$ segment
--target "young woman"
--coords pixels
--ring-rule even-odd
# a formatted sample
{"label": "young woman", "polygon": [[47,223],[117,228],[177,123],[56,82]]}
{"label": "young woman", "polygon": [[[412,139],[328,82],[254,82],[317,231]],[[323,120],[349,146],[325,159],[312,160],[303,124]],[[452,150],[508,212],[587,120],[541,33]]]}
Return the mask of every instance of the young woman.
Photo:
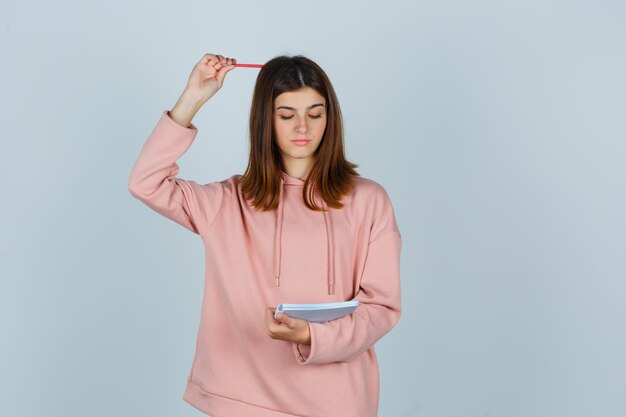
{"label": "young woman", "polygon": [[[401,237],[390,200],[382,185],[360,176],[344,157],[343,130],[338,99],[326,74],[317,64],[304,56],[279,56],[267,62],[259,72],[254,91],[250,116],[250,156],[245,174],[205,184],[179,178],[177,160],[190,147],[198,131],[191,121],[201,106],[222,87],[227,73],[235,68],[236,60],[208,53],[194,66],[184,91],[171,111],[165,110],[144,145],[129,177],[128,191],[151,208],[202,237],[205,248],[206,266],[204,297],[195,354],[183,400],[212,417],[280,417],[293,416],[342,417],[376,417],[379,394],[379,370],[373,344],[394,327],[400,318],[400,263]],[[281,303],[315,303],[354,300],[361,302],[353,313],[321,324],[280,315],[274,320],[275,307]]]}

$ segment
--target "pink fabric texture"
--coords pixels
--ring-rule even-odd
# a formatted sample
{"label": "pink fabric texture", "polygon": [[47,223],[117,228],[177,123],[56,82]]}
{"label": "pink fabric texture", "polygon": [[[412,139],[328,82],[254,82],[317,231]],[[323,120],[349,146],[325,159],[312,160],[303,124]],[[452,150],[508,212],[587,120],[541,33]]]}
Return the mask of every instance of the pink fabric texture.
{"label": "pink fabric texture", "polygon": [[[266,212],[254,210],[244,199],[235,182],[239,175],[204,185],[177,177],[180,169],[176,162],[190,147],[198,132],[197,126],[184,127],[176,123],[165,110],[147,139],[132,169],[128,182],[129,193],[155,211],[199,235],[203,241],[205,252],[204,294],[195,352],[183,399],[201,411],[214,417],[374,417],[378,415],[379,371],[374,344],[397,324],[401,316],[400,271],[401,238],[390,199],[382,185],[359,176],[354,192],[343,198],[344,208],[338,209],[325,207],[327,212],[309,210],[304,204],[302,193],[304,181],[281,172],[281,197],[278,209]],[[269,338],[264,323],[265,308],[283,303],[314,303],[354,300],[362,303],[352,314],[324,323],[310,323],[311,346]]]}

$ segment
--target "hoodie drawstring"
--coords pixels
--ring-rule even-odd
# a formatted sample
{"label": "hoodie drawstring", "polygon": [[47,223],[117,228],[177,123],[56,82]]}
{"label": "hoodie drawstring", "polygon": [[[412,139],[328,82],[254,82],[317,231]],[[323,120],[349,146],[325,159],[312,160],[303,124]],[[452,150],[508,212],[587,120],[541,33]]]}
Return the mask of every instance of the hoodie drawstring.
{"label": "hoodie drawstring", "polygon": [[322,200],[322,204],[324,209],[323,213],[326,227],[328,246],[327,258],[328,270],[328,283],[327,281],[329,295],[334,294],[335,277],[335,273],[334,269],[335,265],[332,260],[334,252],[334,242],[332,230],[332,223],[330,217],[327,213],[328,206],[324,200]]}
{"label": "hoodie drawstring", "polygon": [[284,211],[283,197],[284,189],[284,179],[282,176],[280,177],[281,183],[279,194],[279,199],[277,211],[277,215],[275,232],[274,253],[275,251],[274,264],[276,287],[280,286],[280,273],[281,255],[282,233],[282,227]]}
{"label": "hoodie drawstring", "polygon": [[[284,215],[284,203],[283,198],[285,178],[281,175],[281,185],[279,193],[279,199],[277,211],[274,246],[274,270],[275,284],[278,288],[280,285],[281,248],[282,242],[282,227]],[[322,198],[322,203],[323,213],[327,238],[327,263],[328,267],[327,278],[328,295],[334,294],[335,278],[335,266],[333,261],[334,249],[334,242],[332,230],[332,223],[330,217],[327,213],[328,207],[325,201]]]}

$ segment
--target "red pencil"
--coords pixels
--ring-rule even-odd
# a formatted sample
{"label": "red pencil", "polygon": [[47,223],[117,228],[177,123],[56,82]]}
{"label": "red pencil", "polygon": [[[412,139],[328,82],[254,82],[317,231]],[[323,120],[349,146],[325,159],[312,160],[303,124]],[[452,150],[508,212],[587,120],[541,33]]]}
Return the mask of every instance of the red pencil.
{"label": "red pencil", "polygon": [[235,64],[235,67],[240,67],[257,68],[262,68],[263,66],[263,64]]}

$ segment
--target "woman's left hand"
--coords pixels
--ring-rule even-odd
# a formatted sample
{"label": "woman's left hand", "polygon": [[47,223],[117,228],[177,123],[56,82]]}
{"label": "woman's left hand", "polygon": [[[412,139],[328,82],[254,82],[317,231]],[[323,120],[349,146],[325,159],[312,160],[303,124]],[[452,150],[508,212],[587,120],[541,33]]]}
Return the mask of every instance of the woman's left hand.
{"label": "woman's left hand", "polygon": [[290,317],[282,313],[278,314],[277,319],[274,319],[275,307],[267,307],[265,313],[265,322],[268,335],[273,339],[289,341],[307,345],[311,344],[309,323],[306,320]]}

